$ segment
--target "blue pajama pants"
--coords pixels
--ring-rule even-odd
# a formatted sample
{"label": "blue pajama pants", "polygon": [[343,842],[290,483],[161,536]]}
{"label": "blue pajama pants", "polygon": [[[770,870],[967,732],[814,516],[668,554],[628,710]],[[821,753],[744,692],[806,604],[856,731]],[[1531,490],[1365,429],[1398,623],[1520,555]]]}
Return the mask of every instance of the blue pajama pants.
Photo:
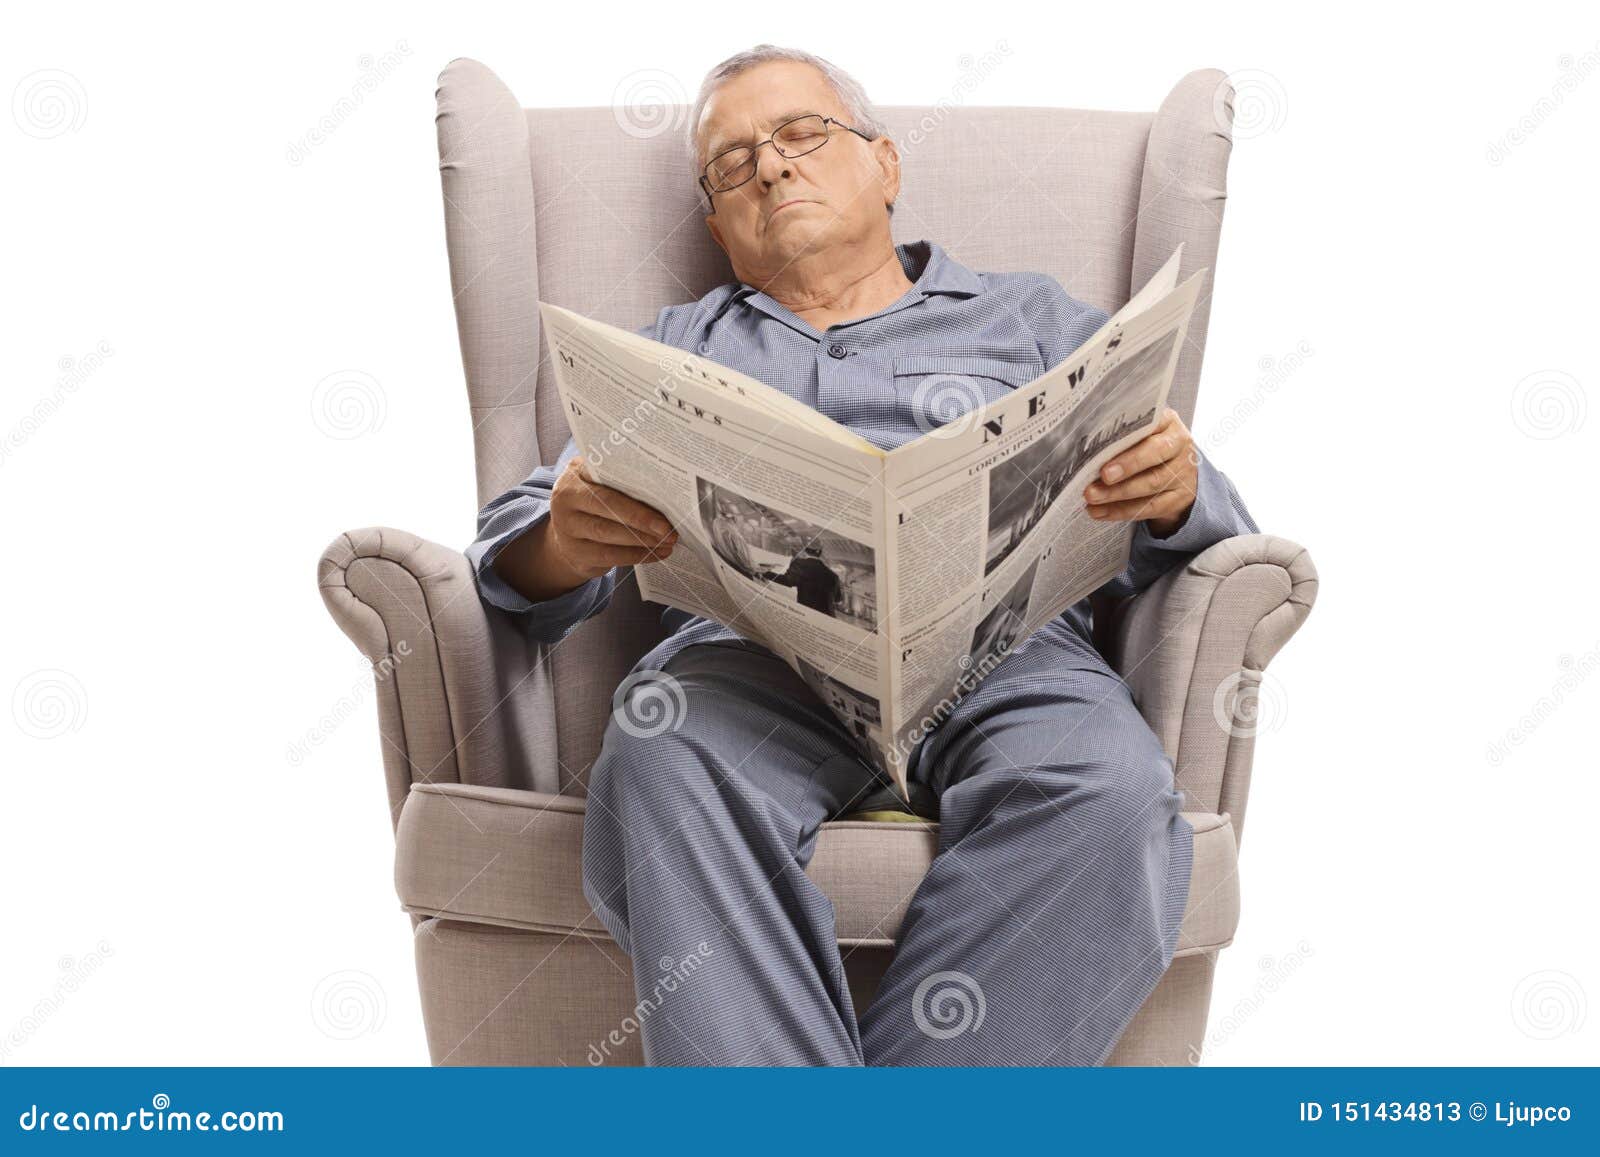
{"label": "blue pajama pants", "polygon": [[1169,761],[1122,682],[1062,620],[1055,620],[1018,646],[914,751],[910,776],[939,799],[939,848],[896,936],[896,953],[869,1008],[854,1010],[836,938],[833,906],[805,874],[820,826],[883,788],[827,708],[783,662],[754,642],[715,642],[684,647],[665,664],[666,694],[645,679],[624,694],[654,694],[673,716],[669,729],[638,725],[624,708],[614,712],[591,776],[583,846],[584,889],[595,912],[633,962],[644,1056],[650,1064],[779,1065],[1069,1065],[1102,1064],[1171,961],[1188,894],[1194,843]]}

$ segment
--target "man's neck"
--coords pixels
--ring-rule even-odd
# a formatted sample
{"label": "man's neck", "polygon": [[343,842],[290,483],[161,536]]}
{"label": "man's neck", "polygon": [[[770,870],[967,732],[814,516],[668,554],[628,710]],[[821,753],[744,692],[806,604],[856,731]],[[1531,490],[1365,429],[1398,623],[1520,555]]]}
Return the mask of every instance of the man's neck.
{"label": "man's neck", "polygon": [[841,262],[837,251],[823,251],[792,262],[760,289],[817,330],[872,315],[899,300],[914,284],[906,276],[894,246],[888,241],[867,251],[848,253]]}

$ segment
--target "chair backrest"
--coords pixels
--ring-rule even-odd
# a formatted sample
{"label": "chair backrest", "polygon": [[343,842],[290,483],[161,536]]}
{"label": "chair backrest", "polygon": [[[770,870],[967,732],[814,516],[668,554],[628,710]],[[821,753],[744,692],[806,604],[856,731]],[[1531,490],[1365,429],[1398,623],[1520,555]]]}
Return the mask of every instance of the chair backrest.
{"label": "chair backrest", "polygon": [[[538,323],[540,298],[629,329],[646,324],[665,305],[693,300],[735,278],[708,232],[680,135],[686,107],[665,106],[647,120],[612,108],[523,109],[496,74],[475,60],[457,59],[439,76],[437,127],[451,273],[474,432],[480,506],[556,457],[569,437]],[[877,110],[903,155],[903,183],[892,221],[896,242],[931,238],[975,271],[1024,270],[1051,273],[1073,296],[1114,312],[1184,242],[1183,274],[1215,265],[1231,144],[1232,88],[1219,70],[1200,70],[1184,76],[1155,113],[1019,107],[884,107]],[[550,657],[560,761],[578,792],[600,741],[613,690],[636,659],[660,637],[656,614],[626,581],[606,612],[574,632]],[[1210,312],[1207,282],[1178,366],[1171,404],[1191,420]]]}

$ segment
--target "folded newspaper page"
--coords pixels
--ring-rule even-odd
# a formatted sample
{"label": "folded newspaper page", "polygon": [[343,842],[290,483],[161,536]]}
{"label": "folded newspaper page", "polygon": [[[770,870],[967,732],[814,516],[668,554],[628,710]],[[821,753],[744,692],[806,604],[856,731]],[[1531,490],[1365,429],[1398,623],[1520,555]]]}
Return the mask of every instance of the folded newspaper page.
{"label": "folded newspaper page", "polygon": [[862,753],[907,796],[906,765],[918,742],[1023,639],[1126,568],[1135,524],[1089,518],[1081,493],[1104,463],[1157,428],[1205,270],[1177,285],[1181,246],[1147,285],[1072,355],[1033,381],[888,453],[794,398],[725,366],[543,302],[539,303],[569,426],[594,479],[661,510],[679,533],[671,558],[634,567],[642,598],[716,620],[779,654],[833,711]]}

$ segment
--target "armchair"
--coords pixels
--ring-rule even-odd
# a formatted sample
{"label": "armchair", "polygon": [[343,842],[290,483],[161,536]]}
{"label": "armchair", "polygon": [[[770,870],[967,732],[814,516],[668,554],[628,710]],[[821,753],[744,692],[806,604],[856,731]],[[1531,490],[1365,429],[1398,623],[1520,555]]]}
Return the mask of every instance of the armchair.
{"label": "armchair", "polygon": [[[370,528],[339,535],[319,560],[320,593],[336,622],[375,667],[383,764],[397,841],[396,892],[414,923],[417,970],[431,1058],[435,1064],[640,1064],[632,970],[582,896],[580,848],[586,785],[617,683],[660,635],[657,614],[625,580],[607,609],[552,647],[530,641],[510,617],[482,602],[463,554],[394,529]],[[672,134],[643,135],[608,108],[524,109],[489,68],[462,58],[440,75],[437,127],[451,273],[474,430],[479,503],[485,503],[558,454],[568,435],[541,343],[536,300],[543,297],[628,328],[733,278],[722,257],[697,223],[695,196]],[[1036,108],[880,109],[904,153],[905,189],[893,217],[898,240],[933,237],[975,269],[1045,269],[1077,296],[1113,311],[1185,240],[1184,272],[1215,264],[1230,142],[1231,90],[1219,71],[1186,75],[1154,114]],[[1253,756],[1250,696],[1268,662],[1310,612],[1318,581],[1306,551],[1272,535],[1250,535],[1215,545],[1122,606],[1103,608],[1101,644],[1173,760],[1196,837],[1191,892],[1174,962],[1118,1043],[1113,1064],[1193,1064],[1203,1039],[1216,954],[1231,941],[1239,915],[1237,856]],[[892,954],[895,931],[937,845],[937,824],[845,820],[824,825],[809,872],[832,900],[856,1006],[865,1007]],[[1191,419],[1210,310],[1202,300],[1179,363],[1171,405]],[[1014,197],[996,200],[984,157],[1005,172],[1006,156],[1033,164]],[[614,137],[618,147],[576,153],[575,141]]]}

